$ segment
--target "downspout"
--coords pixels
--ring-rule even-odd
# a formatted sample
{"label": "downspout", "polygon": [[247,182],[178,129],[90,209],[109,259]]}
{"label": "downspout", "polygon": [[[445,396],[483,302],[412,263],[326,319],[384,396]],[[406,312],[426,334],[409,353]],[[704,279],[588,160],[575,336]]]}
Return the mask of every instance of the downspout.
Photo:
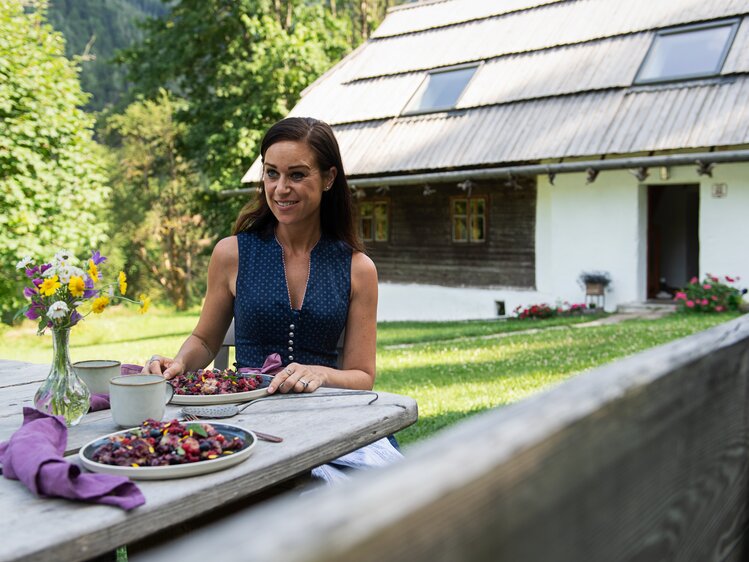
{"label": "downspout", "polygon": [[[698,175],[711,175],[710,168],[712,164],[749,161],[749,150],[731,150],[727,151],[621,158],[606,160],[599,159],[564,163],[540,164],[434,172],[408,175],[384,176],[365,178],[350,178],[347,183],[352,187],[397,186],[430,183],[458,182],[467,180],[502,179],[510,180],[522,176],[554,175],[566,173],[587,172],[592,173],[594,178],[599,171],[628,169],[635,170],[664,166],[696,165]],[[221,191],[221,197],[228,197],[253,193],[255,188]]]}

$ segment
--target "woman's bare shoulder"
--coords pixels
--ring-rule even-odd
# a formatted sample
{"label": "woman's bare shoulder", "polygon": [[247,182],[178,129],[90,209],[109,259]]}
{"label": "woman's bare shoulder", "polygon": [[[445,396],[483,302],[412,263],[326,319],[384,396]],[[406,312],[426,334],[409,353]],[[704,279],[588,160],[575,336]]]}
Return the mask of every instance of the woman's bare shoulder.
{"label": "woman's bare shoulder", "polygon": [[237,261],[238,257],[238,242],[236,236],[229,236],[218,241],[214,247],[213,253],[213,257],[221,261],[230,260]]}
{"label": "woman's bare shoulder", "polygon": [[352,280],[356,283],[374,283],[376,286],[377,280],[377,269],[372,259],[362,252],[354,252],[352,256],[351,270]]}

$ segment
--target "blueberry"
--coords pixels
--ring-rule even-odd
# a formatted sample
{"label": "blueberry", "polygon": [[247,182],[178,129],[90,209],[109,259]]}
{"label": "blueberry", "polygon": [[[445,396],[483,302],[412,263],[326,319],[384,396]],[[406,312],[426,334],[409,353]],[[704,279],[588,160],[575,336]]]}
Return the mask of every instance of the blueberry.
{"label": "blueberry", "polygon": [[209,443],[204,441],[205,442],[200,443],[200,451],[206,451],[210,449],[210,445]]}
{"label": "blueberry", "polygon": [[161,436],[161,431],[160,431],[157,429],[151,429],[149,434],[150,436],[151,437],[156,438]]}

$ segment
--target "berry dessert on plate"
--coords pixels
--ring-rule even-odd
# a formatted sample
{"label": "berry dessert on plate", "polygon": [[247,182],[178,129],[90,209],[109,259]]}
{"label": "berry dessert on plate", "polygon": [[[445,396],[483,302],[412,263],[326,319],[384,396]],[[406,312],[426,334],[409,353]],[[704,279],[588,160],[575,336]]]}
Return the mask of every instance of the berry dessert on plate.
{"label": "berry dessert on plate", "polygon": [[124,475],[136,479],[156,479],[189,476],[226,468],[246,459],[255,443],[255,435],[239,427],[226,424],[211,424],[203,422],[180,423],[177,419],[166,422],[147,420],[138,427],[115,433],[93,441],[80,450],[79,456],[83,465],[93,471]]}
{"label": "berry dessert on plate", "polygon": [[174,395],[171,401],[173,404],[192,405],[221,404],[247,401],[267,395],[267,387],[272,376],[257,374],[245,374],[230,370],[206,369],[182,374],[174,377],[170,382],[174,388]]}

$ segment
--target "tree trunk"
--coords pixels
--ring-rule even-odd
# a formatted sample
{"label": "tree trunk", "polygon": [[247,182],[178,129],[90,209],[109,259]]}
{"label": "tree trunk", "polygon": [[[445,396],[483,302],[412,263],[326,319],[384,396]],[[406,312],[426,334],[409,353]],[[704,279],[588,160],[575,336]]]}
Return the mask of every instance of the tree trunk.
{"label": "tree trunk", "polygon": [[365,41],[369,37],[368,20],[368,4],[367,0],[361,0],[360,5],[360,10],[361,42]]}

